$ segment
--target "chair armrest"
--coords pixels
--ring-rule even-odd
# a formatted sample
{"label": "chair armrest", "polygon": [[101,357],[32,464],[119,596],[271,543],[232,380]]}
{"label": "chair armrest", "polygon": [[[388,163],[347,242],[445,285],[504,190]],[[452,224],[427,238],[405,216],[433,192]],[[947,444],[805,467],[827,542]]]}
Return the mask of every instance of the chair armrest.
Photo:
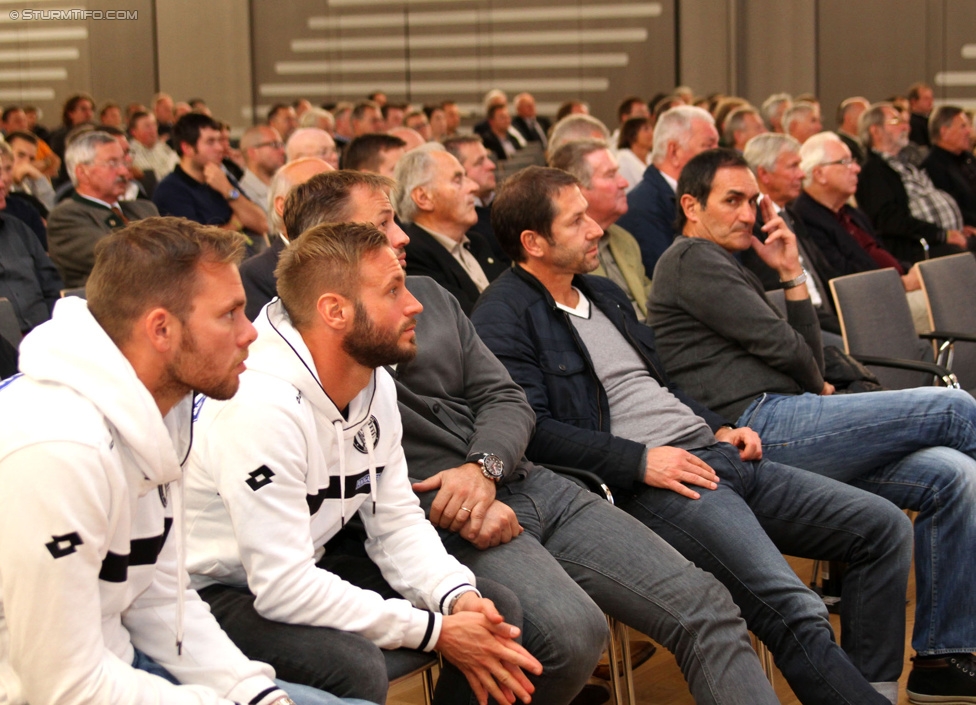
{"label": "chair armrest", "polygon": [[855,359],[864,364],[913,370],[921,372],[927,372],[939,378],[945,386],[959,388],[959,384],[955,375],[943,366],[930,362],[852,354]]}
{"label": "chair armrest", "polygon": [[941,341],[945,341],[951,344],[957,341],[972,342],[976,342],[976,334],[950,331],[937,331],[939,330],[928,333],[919,333],[918,337],[929,340]]}
{"label": "chair armrest", "polygon": [[592,472],[578,468],[567,467],[547,464],[546,467],[558,474],[566,476],[576,481],[587,489],[603,497],[612,504],[615,503],[611,490],[598,475]]}

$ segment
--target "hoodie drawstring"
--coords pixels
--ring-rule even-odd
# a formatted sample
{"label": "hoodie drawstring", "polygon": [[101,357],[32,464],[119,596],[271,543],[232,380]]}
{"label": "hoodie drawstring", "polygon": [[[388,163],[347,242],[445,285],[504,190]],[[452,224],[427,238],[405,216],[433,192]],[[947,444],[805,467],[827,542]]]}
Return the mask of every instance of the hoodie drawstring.
{"label": "hoodie drawstring", "polygon": [[344,442],[343,423],[341,419],[333,422],[333,426],[336,432],[337,447],[339,456],[340,494],[341,527],[345,525],[345,481],[346,467]]}
{"label": "hoodie drawstring", "polygon": [[366,423],[363,427],[365,444],[367,449],[367,453],[369,466],[370,494],[372,502],[372,512],[375,516],[376,506],[376,466],[374,458],[374,441],[372,429],[372,425],[368,419]]}
{"label": "hoodie drawstring", "polygon": [[183,486],[182,479],[174,481],[175,490],[172,494],[174,520],[178,525],[178,530],[174,532],[175,536],[177,560],[177,606],[176,639],[177,654],[181,656],[184,633],[184,622],[185,596],[188,578],[184,564],[185,528],[185,517],[183,495]]}

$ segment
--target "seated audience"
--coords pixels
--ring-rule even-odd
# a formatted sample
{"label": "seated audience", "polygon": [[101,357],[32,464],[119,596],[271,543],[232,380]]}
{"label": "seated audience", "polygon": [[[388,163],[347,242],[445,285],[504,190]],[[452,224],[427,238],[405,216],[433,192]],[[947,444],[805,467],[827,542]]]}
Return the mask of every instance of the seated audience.
{"label": "seated audience", "polygon": [[[713,578],[692,567],[654,534],[610,503],[524,458],[523,452],[532,434],[534,415],[522,391],[482,343],[452,296],[427,277],[407,277],[406,286],[425,308],[416,320],[417,356],[397,366],[394,377],[404,429],[403,445],[410,476],[423,480],[413,486],[430,518],[439,528],[446,548],[478,576],[501,582],[517,593],[524,615],[523,645],[531,652],[540,651],[543,675],[531,677],[536,686],[533,703],[566,703],[585,680],[605,632],[602,610],[654,637],[674,652],[697,703],[717,703],[734,691],[750,703],[776,702],[744,637],[742,620],[723,614],[734,608],[726,591]],[[391,246],[404,258],[405,234],[391,223],[384,198],[386,186],[365,180],[366,176],[344,172],[316,177],[291,195],[286,216],[297,230],[347,217],[384,227]],[[348,187],[353,177],[382,191]],[[500,471],[501,477],[489,477],[486,469]],[[572,579],[592,597],[570,584]]]}
{"label": "seated audience", "polygon": [[[182,547],[182,461],[189,448],[194,391],[222,398],[233,396],[254,330],[242,315],[244,301],[235,266],[242,252],[239,236],[186,222],[153,218],[114,234],[101,246],[88,291],[88,302],[73,296],[59,302],[53,321],[24,340],[21,349],[22,375],[2,386],[0,417],[5,431],[0,442],[0,476],[6,489],[0,496],[0,573],[3,577],[0,700],[7,703],[88,702],[174,702],[294,705],[268,665],[247,659],[227,638],[196,593],[187,587]],[[282,683],[300,704],[336,703],[336,698],[302,688],[305,697]]]}
{"label": "seated audience", "polygon": [[[302,684],[378,703],[386,701],[387,666],[381,649],[439,650],[445,658],[434,702],[467,703],[491,695],[501,703],[507,690],[527,703],[534,688],[523,671],[540,674],[541,664],[518,643],[520,614],[517,600],[507,588],[479,579],[447,553],[412,492],[400,440],[402,435],[393,381],[382,365],[408,362],[416,353],[414,318],[423,308],[404,286],[404,273],[385,235],[368,224],[321,225],[307,231],[283,252],[277,268],[279,297],[257,321],[257,336],[236,397],[215,394],[198,402],[194,413],[200,428],[186,468],[187,562],[192,582],[220,624],[245,654],[271,664],[283,677]],[[346,525],[354,515],[362,521],[365,536]]]}
{"label": "seated audience", "polygon": [[341,165],[343,169],[368,172],[388,177],[392,177],[397,163],[406,151],[407,143],[398,137],[384,133],[367,133],[353,139],[347,146],[342,155]]}
{"label": "seated audience", "polygon": [[604,230],[598,242],[598,267],[591,273],[608,278],[620,287],[630,300],[639,321],[644,323],[647,313],[646,303],[651,284],[641,262],[639,245],[631,234],[615,223],[628,209],[624,177],[620,172],[616,158],[605,142],[598,140],[580,140],[563,144],[550,159],[550,166],[568,172],[578,180],[580,191],[587,202],[586,215]]}
{"label": "seated audience", "polygon": [[291,242],[282,217],[286,197],[296,186],[305,182],[317,174],[333,170],[329,164],[320,159],[308,157],[289,162],[278,170],[272,180],[269,189],[268,204],[269,210],[270,246],[263,251],[244,260],[240,267],[240,273],[247,300],[245,314],[249,320],[255,320],[263,307],[277,295],[275,271],[281,252]]}
{"label": "seated audience", "polygon": [[793,103],[792,95],[786,93],[777,93],[769,96],[762,104],[760,110],[765,123],[768,130],[775,133],[785,133],[782,122],[782,118],[785,111],[791,107]]}
{"label": "seated audience", "polygon": [[548,133],[552,123],[548,118],[538,115],[536,107],[536,102],[532,94],[524,92],[517,95],[514,100],[514,105],[516,114],[512,119],[512,127],[519,132],[527,142],[538,142],[545,151],[548,145]]}
{"label": "seated audience", "polygon": [[722,131],[724,144],[742,153],[747,143],[755,136],[767,132],[766,128],[759,111],[754,107],[747,105],[735,109],[726,117]]}
{"label": "seated audience", "polygon": [[823,127],[821,119],[819,103],[797,101],[783,113],[782,124],[784,132],[793,137],[802,144],[810,137],[822,131]]}
{"label": "seated audience", "polygon": [[674,195],[677,180],[685,163],[698,153],[717,146],[718,136],[712,116],[702,109],[688,106],[678,106],[662,114],[655,127],[651,164],[644,173],[642,182],[627,194],[628,210],[617,223],[633,235],[640,247],[644,270],[652,277],[657,260],[670,245],[674,237],[675,206]]}
{"label": "seated audience", "polygon": [[866,98],[858,96],[843,100],[837,110],[837,120],[838,126],[836,133],[851,152],[852,156],[859,164],[863,164],[865,157],[864,147],[860,140],[858,132],[859,117],[871,106]]}
{"label": "seated audience", "polygon": [[909,124],[910,128],[909,135],[909,141],[921,147],[931,147],[929,124],[929,117],[932,111],[934,103],[934,94],[932,89],[929,85],[919,82],[909,87],[907,98],[910,113]]}
{"label": "seated audience", "polygon": [[491,207],[495,194],[496,182],[496,166],[486,150],[480,137],[476,135],[467,135],[445,139],[443,144],[446,150],[458,160],[464,169],[466,176],[477,184],[478,189],[475,193],[475,209],[477,216],[477,223],[470,229],[485,238],[498,261],[508,265],[510,261],[495,238],[490,219]]}
{"label": "seated audience", "polygon": [[960,208],[965,226],[976,227],[976,162],[972,150],[973,129],[969,116],[958,106],[941,106],[934,111],[930,120],[931,150],[921,166],[931,179],[935,187],[949,194]]}
{"label": "seated audience", "polygon": [[6,134],[6,141],[13,153],[13,181],[11,185],[11,193],[23,193],[39,201],[45,210],[45,214],[55,207],[55,193],[50,181],[35,165],[38,147],[38,138],[30,132],[16,131]]}
{"label": "seated audience", "polygon": [[491,105],[487,113],[488,130],[482,136],[485,147],[491,152],[497,161],[504,161],[514,156],[516,152],[524,148],[526,141],[517,130],[512,127],[511,120],[507,104]]}
{"label": "seated audience", "polygon": [[858,181],[856,195],[858,206],[868,215],[887,249],[900,259],[916,262],[924,258],[927,250],[932,257],[961,252],[967,247],[970,235],[964,231],[961,211],[950,195],[937,189],[925,172],[898,157],[899,153],[908,143],[909,127],[890,103],[877,103],[861,114],[859,132],[867,153]]}
{"label": "seated audience", "polygon": [[133,159],[133,165],[144,171],[153,171],[158,182],[171,173],[180,160],[179,156],[159,135],[157,122],[155,116],[149,112],[138,111],[133,114],[128,123],[128,130],[132,139],[130,146]]}
{"label": "seated audience", "polygon": [[339,153],[334,139],[329,133],[322,129],[314,127],[300,127],[294,131],[286,143],[285,150],[286,158],[288,162],[303,158],[315,158],[324,160],[335,169],[339,169]]}
{"label": "seated audience", "polygon": [[267,126],[275,130],[279,136],[277,141],[286,142],[299,126],[296,110],[293,106],[279,103],[272,106],[269,110],[267,116]]}
{"label": "seated audience", "polygon": [[456,297],[465,313],[469,314],[481,291],[506,268],[494,255],[490,246],[480,234],[471,231],[478,221],[473,199],[479,185],[466,176],[461,163],[440,145],[431,143],[406,153],[399,161],[395,173],[396,186],[393,197],[395,209],[411,242],[407,247],[407,274],[429,276]]}
{"label": "seated audience", "polygon": [[240,147],[246,169],[240,183],[241,189],[251,202],[259,206],[268,214],[268,193],[271,180],[275,173],[285,162],[285,145],[276,128],[265,125],[250,127],[241,138]]}
{"label": "seated audience", "polygon": [[654,129],[650,117],[634,117],[625,121],[621,127],[619,137],[616,142],[617,150],[616,154],[619,164],[620,174],[627,182],[626,192],[628,193],[639,184],[650,162],[650,157],[653,146]]}
{"label": "seated audience", "polygon": [[[649,320],[654,327],[664,368],[694,398],[738,424],[751,426],[763,441],[763,458],[789,464],[871,491],[900,507],[920,512],[914,521],[917,609],[912,643],[917,652],[907,688],[914,702],[934,702],[976,698],[976,662],[971,653],[976,642],[976,626],[965,616],[976,612],[976,600],[965,565],[976,538],[976,400],[964,390],[927,388],[858,394],[836,394],[833,385],[824,379],[821,342],[793,235],[764,199],[765,245],[750,240],[759,189],[745,161],[734,153],[716,150],[701,155],[687,164],[678,185],[680,236],[664,256],[649,299]],[[768,303],[759,282],[733,256],[751,246],[780,275],[787,302],[786,320]],[[899,662],[879,672],[864,672],[872,682],[888,681],[901,668],[901,637],[891,634],[867,660],[879,665],[882,653],[894,655],[892,639],[898,639]]]}
{"label": "seated audience", "polygon": [[[611,280],[584,275],[595,268],[601,228],[586,216],[587,205],[573,176],[554,169],[525,168],[501,186],[493,215],[496,234],[516,263],[485,291],[471,318],[479,334],[524,390],[536,414],[536,431],[525,452],[531,461],[590,469],[619,491],[616,503],[726,585],[751,630],[768,645],[794,692],[803,703],[851,702],[887,704],[896,700],[904,646],[904,613],[890,608],[904,603],[911,553],[909,520],[888,501],[817,475],[765,459],[758,435],[747,427],[735,428],[670,383],[656,354],[652,330],[638,323],[626,297]],[[821,598],[805,587],[780,552],[812,557],[841,554],[848,558],[856,577],[844,583],[844,650],[835,643]]]}
{"label": "seated audience", "polygon": [[253,251],[256,241],[263,241],[268,228],[264,210],[241,193],[239,182],[221,168],[224,150],[221,144],[220,126],[211,117],[198,113],[189,113],[178,120],[174,128],[174,138],[177,142],[181,156],[180,164],[157,186],[153,200],[161,214],[185,217],[195,222],[221,227],[225,229],[245,232]]}
{"label": "seated audience", "polygon": [[145,199],[121,200],[128,186],[130,174],[123,150],[116,138],[103,131],[90,131],[71,140],[64,157],[74,190],[73,196],[60,202],[51,213],[48,222],[48,235],[51,258],[59,269],[66,287],[84,287],[95,262],[95,248],[97,243],[111,232],[122,228],[131,222],[158,215],[157,207]]}
{"label": "seated audience", "polygon": [[552,155],[560,147],[567,142],[586,138],[603,140],[609,144],[610,132],[600,120],[587,114],[571,114],[556,122],[551,131],[547,153],[547,157]]}

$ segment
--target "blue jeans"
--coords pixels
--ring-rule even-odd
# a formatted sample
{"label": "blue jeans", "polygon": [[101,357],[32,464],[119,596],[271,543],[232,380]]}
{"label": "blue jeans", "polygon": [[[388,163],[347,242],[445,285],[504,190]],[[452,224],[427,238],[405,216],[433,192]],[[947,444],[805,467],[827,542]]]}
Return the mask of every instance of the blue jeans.
{"label": "blue jeans", "polygon": [[[891,504],[868,493],[811,473],[769,461],[741,462],[736,448],[720,443],[692,452],[711,466],[721,479],[716,490],[701,490],[701,498],[694,501],[671,491],[648,487],[638,489],[620,505],[700,567],[712,573],[728,588],[751,630],[767,645],[794,692],[805,705],[888,703],[868,682],[896,682],[901,672],[904,646],[904,611],[890,606],[904,604],[911,553],[911,522]],[[848,561],[851,567],[843,590],[842,649],[836,645],[823,601],[798,579],[781,554]]]}
{"label": "blue jeans", "polygon": [[[511,587],[522,604],[525,644],[557,676],[570,679],[571,688],[552,677],[547,687],[538,689],[532,703],[566,701],[592,671],[595,649],[605,639],[606,625],[600,610],[652,637],[674,653],[696,703],[771,705],[779,702],[763,675],[739,613],[726,590],[710,576],[696,568],[637,520],[567,479],[535,466],[525,478],[498,487],[497,498],[512,508],[526,531],[510,542],[482,552],[458,535],[444,534],[446,548],[477,573]],[[569,664],[580,660],[573,674]],[[552,656],[562,651],[560,660]]]}
{"label": "blue jeans", "polygon": [[939,388],[917,389],[824,397],[810,394],[792,396],[765,394],[746,409],[737,423],[752,427],[762,438],[765,457],[803,468],[869,490],[901,507],[919,512],[915,522],[916,617],[912,646],[921,655],[976,651],[976,592],[972,586],[972,572],[963,568],[971,563],[976,540],[976,402],[968,392]]}
{"label": "blue jeans", "polygon": [[[367,701],[350,698],[341,698],[326,692],[316,689],[275,679],[275,683],[298,705],[371,705]],[[133,667],[155,675],[176,685],[181,685],[171,673],[146,654],[136,649],[133,661]]]}

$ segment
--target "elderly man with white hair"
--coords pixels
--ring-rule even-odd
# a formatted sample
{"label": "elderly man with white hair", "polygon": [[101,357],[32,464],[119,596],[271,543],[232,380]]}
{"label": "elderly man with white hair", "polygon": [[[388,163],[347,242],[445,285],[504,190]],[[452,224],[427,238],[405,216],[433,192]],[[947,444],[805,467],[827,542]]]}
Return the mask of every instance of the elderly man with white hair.
{"label": "elderly man with white hair", "polygon": [[663,113],[656,124],[650,165],[645,172],[642,181],[627,194],[628,210],[616,223],[632,234],[639,244],[645,271],[653,278],[653,271],[658,259],[671,244],[675,236],[674,224],[676,216],[675,193],[679,176],[686,163],[699,153],[718,146],[718,136],[713,117],[701,108],[689,106],[677,106]]}
{"label": "elderly man with white hair", "polygon": [[322,129],[314,127],[301,127],[293,132],[286,144],[285,149],[286,162],[291,162],[303,158],[315,158],[324,160],[334,169],[338,169],[339,163],[339,155],[335,141],[329,133]]}
{"label": "elderly man with white hair", "polygon": [[152,202],[144,199],[120,200],[126,190],[130,174],[123,150],[116,138],[104,132],[94,131],[76,138],[68,146],[65,153],[66,168],[75,188],[74,195],[58,204],[51,213],[48,222],[48,244],[50,255],[62,276],[66,287],[84,287],[95,261],[94,249],[97,242],[114,230],[123,228],[128,223],[159,214]]}
{"label": "elderly man with white hair", "polygon": [[823,130],[819,104],[803,101],[796,103],[784,112],[782,118],[783,131],[798,140],[801,144],[815,134]]}
{"label": "elderly man with white hair", "polygon": [[429,276],[455,296],[466,315],[470,313],[479,295],[506,267],[495,255],[486,240],[471,228],[476,225],[475,194],[479,188],[477,183],[466,175],[464,168],[456,158],[437,143],[429,143],[403,155],[398,162],[394,174],[397,184],[393,198],[396,211],[410,240],[406,247],[407,261],[407,274]]}

